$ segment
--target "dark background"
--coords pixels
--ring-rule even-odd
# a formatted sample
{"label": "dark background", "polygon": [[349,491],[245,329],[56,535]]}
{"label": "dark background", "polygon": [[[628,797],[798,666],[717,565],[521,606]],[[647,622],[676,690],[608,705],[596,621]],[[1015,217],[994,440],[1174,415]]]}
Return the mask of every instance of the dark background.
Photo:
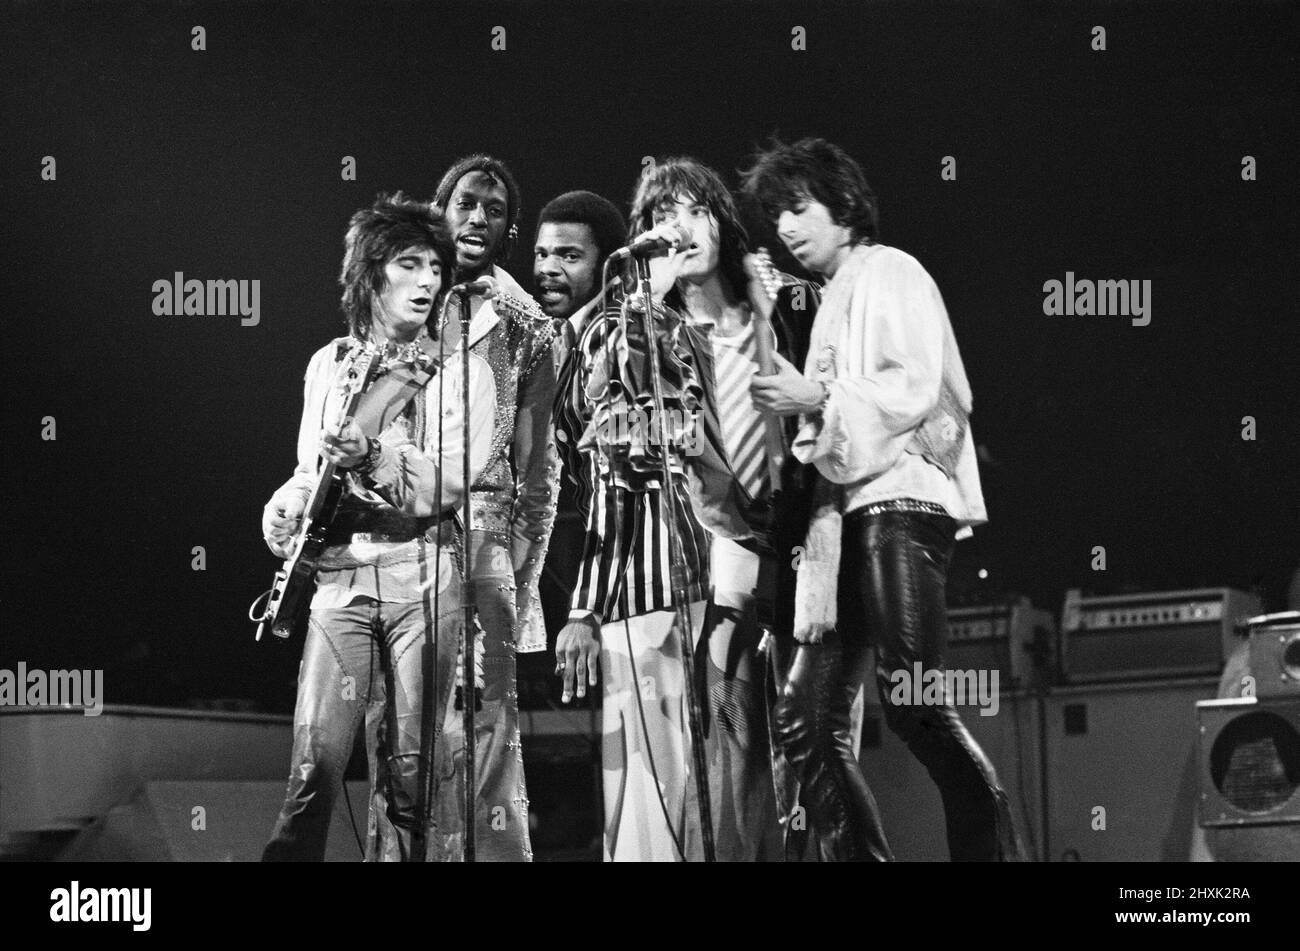
{"label": "dark background", "polygon": [[[525,190],[523,240],[510,269],[528,287],[535,212],[559,191],[587,187],[625,205],[644,156],[690,152],[734,178],[766,136],[825,135],[857,156],[882,199],[884,239],[918,257],[943,289],[975,393],[974,433],[990,459],[981,468],[992,523],[958,548],[951,593],[963,600],[1022,592],[1056,612],[1067,586],[1101,593],[1227,585],[1257,589],[1277,609],[1300,555],[1296,400],[1297,10],[1292,4],[480,3],[476,4],[4,4],[0,173],[5,250],[4,550],[2,664],[105,669],[109,702],[199,703],[241,698],[274,710],[291,707],[299,644],[255,644],[244,612],[277,567],[259,536],[261,506],[292,469],[306,358],[341,328],[336,280],[347,217],[383,189],[429,197],[440,173],[459,156],[480,149],[507,159]],[[1153,322],[1143,328],[1122,317],[1044,317],[1042,284],[1071,270],[1080,278],[1152,280]],[[261,325],[243,328],[238,317],[154,317],[152,283],[179,270],[188,278],[261,280]],[[940,180],[942,156],[957,157],[958,181]],[[1090,50],[1092,25],[1107,27],[1107,51]],[[790,50],[792,26],[807,27],[807,52]],[[58,181],[39,179],[43,155],[56,156]],[[1241,181],[1241,157],[1257,158],[1258,181]],[[342,156],[356,156],[357,181],[340,180]],[[191,51],[191,26],[206,27],[207,51]],[[507,50],[490,50],[492,26],[507,27]],[[57,418],[57,441],[40,439],[42,417]],[[1107,548],[1107,571],[1090,570],[1095,545]],[[207,570],[191,571],[193,546],[206,548]],[[1245,415],[1257,419],[1257,440],[1240,438]],[[553,560],[575,558],[572,546],[554,546]]]}

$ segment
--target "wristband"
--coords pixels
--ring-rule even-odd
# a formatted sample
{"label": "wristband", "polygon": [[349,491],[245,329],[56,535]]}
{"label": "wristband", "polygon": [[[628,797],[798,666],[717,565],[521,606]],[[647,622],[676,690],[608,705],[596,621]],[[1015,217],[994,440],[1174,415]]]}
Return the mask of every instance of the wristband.
{"label": "wristband", "polygon": [[370,475],[379,463],[382,445],[378,438],[368,439],[368,449],[366,455],[352,468],[352,472],[360,476]]}

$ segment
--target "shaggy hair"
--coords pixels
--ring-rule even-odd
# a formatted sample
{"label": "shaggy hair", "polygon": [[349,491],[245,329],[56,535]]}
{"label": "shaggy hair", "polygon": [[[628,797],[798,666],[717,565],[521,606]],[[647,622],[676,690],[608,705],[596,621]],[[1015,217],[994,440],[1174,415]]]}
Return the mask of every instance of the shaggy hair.
{"label": "shaggy hair", "polygon": [[759,207],[765,219],[774,224],[783,211],[798,208],[810,198],[826,206],[835,223],[849,228],[855,243],[872,244],[879,240],[879,202],[857,162],[839,147],[821,138],[805,138],[789,146],[774,139],[770,148],[758,152],[752,167],[741,174],[744,195]]}
{"label": "shaggy hair", "polygon": [[518,234],[518,228],[522,207],[522,196],[518,183],[504,162],[486,154],[476,153],[459,160],[444,173],[435,190],[432,205],[445,214],[447,204],[458,182],[468,173],[481,172],[503,185],[507,193],[507,226],[505,236],[497,249],[493,261],[498,264],[504,264],[512,253]]}
{"label": "shaggy hair", "polygon": [[[687,197],[706,206],[719,223],[719,262],[722,275],[730,287],[732,294],[743,299],[748,284],[742,261],[749,248],[748,237],[735,203],[723,180],[715,171],[696,159],[689,157],[669,157],[645,168],[637,184],[631,205],[628,242],[653,227],[653,213],[659,207]],[[679,292],[674,287],[664,298],[668,306],[677,308],[682,304]]]}
{"label": "shaggy hair", "polygon": [[385,266],[399,254],[412,247],[433,251],[441,261],[443,275],[442,286],[436,294],[431,313],[436,313],[444,292],[450,284],[456,259],[450,232],[441,213],[429,205],[408,199],[400,191],[392,195],[380,194],[371,208],[360,210],[352,216],[345,239],[345,252],[339,283],[343,289],[341,306],[350,334],[361,341],[370,338],[374,302],[386,285]]}

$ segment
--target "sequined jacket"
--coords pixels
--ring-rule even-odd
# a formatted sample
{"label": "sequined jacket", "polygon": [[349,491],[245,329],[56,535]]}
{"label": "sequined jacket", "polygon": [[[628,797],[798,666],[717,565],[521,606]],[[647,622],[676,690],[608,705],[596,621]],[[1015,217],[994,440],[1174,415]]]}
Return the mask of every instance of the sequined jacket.
{"label": "sequined jacket", "polygon": [[470,318],[469,337],[470,350],[486,359],[496,384],[495,431],[487,463],[471,490],[472,527],[480,534],[487,549],[476,562],[494,577],[514,573],[514,643],[520,653],[546,649],[546,637],[538,586],[556,512],[559,471],[551,424],[551,411],[556,389],[555,369],[552,357],[553,325],[519,284],[504,270],[496,266],[492,275],[500,290],[494,298],[484,301]]}

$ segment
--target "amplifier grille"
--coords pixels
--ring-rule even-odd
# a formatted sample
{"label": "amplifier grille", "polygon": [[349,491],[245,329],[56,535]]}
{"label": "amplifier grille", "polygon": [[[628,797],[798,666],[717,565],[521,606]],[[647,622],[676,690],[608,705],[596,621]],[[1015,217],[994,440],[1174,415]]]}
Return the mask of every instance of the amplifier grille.
{"label": "amplifier grille", "polygon": [[1227,724],[1215,739],[1210,751],[1210,774],[1215,787],[1228,802],[1244,812],[1262,815],[1274,811],[1290,800],[1300,786],[1300,734],[1282,717],[1272,712],[1258,711],[1241,715]]}

